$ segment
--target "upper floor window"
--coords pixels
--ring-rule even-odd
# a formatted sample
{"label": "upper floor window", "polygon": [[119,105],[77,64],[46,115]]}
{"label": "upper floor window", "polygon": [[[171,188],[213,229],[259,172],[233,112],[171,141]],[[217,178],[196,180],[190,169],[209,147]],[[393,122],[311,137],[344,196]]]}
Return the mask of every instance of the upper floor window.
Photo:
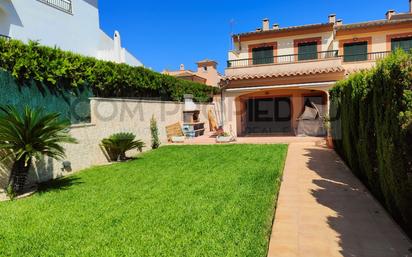
{"label": "upper floor window", "polygon": [[349,62],[364,61],[368,60],[368,42],[358,42],[354,43],[348,43],[344,44],[344,62]]}
{"label": "upper floor window", "polygon": [[71,14],[72,12],[72,0],[38,0],[38,1],[48,5],[57,9]]}
{"label": "upper floor window", "polygon": [[308,60],[314,60],[318,59],[318,52],[317,54],[318,48],[318,42],[309,42],[305,43],[299,43],[298,46],[298,59],[299,61]]}
{"label": "upper floor window", "polygon": [[404,51],[409,52],[412,48],[412,37],[409,37],[405,38],[400,38],[392,39],[391,42],[391,46],[393,52],[399,48],[403,49]]}
{"label": "upper floor window", "polygon": [[265,64],[269,64],[274,63],[274,47],[272,46],[268,46],[266,47],[261,47],[252,49],[252,55],[253,63],[254,65]]}

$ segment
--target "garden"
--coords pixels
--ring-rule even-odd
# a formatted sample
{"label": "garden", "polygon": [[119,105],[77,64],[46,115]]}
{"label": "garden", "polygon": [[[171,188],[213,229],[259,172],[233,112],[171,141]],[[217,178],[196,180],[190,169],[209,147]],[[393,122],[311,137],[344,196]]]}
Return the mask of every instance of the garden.
{"label": "garden", "polygon": [[222,145],[220,146],[167,146],[139,155],[137,159],[121,163],[91,168],[75,175],[59,179],[39,186],[39,192],[30,198],[0,203],[0,247],[2,256],[202,256],[266,256],[271,228],[287,149],[287,145]]}

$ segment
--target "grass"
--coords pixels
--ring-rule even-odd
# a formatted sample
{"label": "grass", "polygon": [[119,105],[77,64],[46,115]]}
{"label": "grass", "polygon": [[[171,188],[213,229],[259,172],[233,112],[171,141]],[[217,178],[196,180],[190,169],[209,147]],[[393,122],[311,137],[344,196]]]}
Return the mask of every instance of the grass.
{"label": "grass", "polygon": [[163,256],[167,257],[200,256],[249,256],[253,257],[266,256],[276,200],[287,149],[287,145],[225,145],[221,146],[168,146],[142,155],[139,159],[126,163],[92,168],[73,176],[58,180],[42,186],[40,192],[33,197],[13,202],[0,203],[0,256],[117,256]]}

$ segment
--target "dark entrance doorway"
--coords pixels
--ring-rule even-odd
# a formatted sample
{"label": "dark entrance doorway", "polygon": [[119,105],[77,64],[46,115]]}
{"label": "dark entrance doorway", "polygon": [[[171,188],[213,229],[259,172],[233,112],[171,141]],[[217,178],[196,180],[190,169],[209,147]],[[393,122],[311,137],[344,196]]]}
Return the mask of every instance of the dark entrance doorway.
{"label": "dark entrance doorway", "polygon": [[290,97],[273,97],[271,98],[257,98],[249,99],[246,103],[246,110],[247,114],[246,125],[246,134],[261,134],[292,133],[292,124],[291,120],[292,114],[292,107]]}

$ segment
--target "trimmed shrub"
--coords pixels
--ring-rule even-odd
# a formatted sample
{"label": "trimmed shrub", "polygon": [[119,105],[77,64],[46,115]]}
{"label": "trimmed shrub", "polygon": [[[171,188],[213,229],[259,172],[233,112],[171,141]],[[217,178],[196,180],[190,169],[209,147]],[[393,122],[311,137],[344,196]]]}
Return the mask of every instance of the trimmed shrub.
{"label": "trimmed shrub", "polygon": [[12,40],[0,39],[0,67],[9,72],[18,80],[21,82],[32,80],[38,83],[47,85],[54,90],[71,90],[83,87],[88,85],[92,90],[94,95],[100,97],[127,97],[150,98],[155,97],[164,100],[168,100],[179,101],[183,100],[184,94],[193,94],[196,101],[203,102],[210,101],[213,94],[218,92],[217,88],[208,86],[201,84],[175,78],[171,76],[158,73],[142,67],[134,67],[124,64],[118,64],[111,62],[98,60],[94,58],[83,56],[55,48],[41,46],[36,42],[31,42],[25,44],[17,40]]}
{"label": "trimmed shrub", "polygon": [[412,54],[408,54],[402,51],[398,51],[377,64],[374,69],[352,75],[347,79],[339,82],[331,91],[331,114],[333,114],[332,133],[336,149],[356,175],[369,187],[372,192],[409,234],[412,234],[412,113]]}
{"label": "trimmed shrub", "polygon": [[135,140],[136,136],[132,133],[118,133],[112,135],[108,138],[102,139],[102,145],[106,150],[109,157],[111,161],[122,161],[127,160],[126,153],[128,151],[136,149],[141,152],[142,152],[145,145],[141,140]]}
{"label": "trimmed shrub", "polygon": [[150,121],[151,140],[151,145],[152,149],[156,149],[160,147],[161,143],[159,137],[159,132],[157,124],[157,121],[154,115],[153,115]]}

